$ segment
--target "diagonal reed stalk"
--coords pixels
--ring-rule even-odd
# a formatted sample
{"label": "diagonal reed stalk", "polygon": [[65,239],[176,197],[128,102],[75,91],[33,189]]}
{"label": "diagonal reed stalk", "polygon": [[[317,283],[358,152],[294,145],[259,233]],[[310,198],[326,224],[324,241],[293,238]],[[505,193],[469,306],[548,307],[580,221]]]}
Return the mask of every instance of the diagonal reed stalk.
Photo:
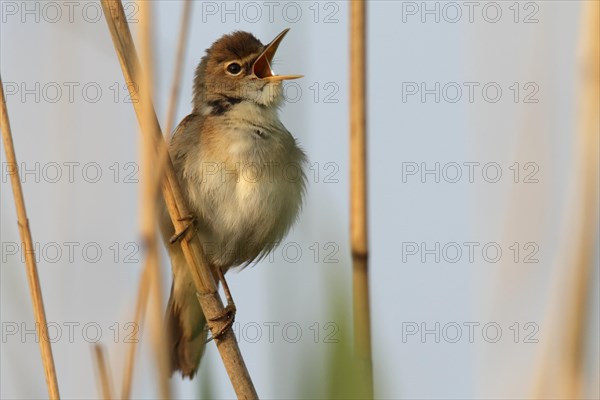
{"label": "diagonal reed stalk", "polygon": [[34,247],[28,221],[16,158],[2,81],[0,77],[0,125],[7,163],[10,168],[10,176],[17,216],[17,220],[21,242],[24,243],[25,260],[27,275],[36,323],[36,327],[48,391],[49,399],[56,399],[60,398],[52,350],[47,330],[47,322],[36,262]]}
{"label": "diagonal reed stalk", "polygon": [[354,340],[355,352],[365,379],[365,395],[369,398],[373,398],[371,342],[369,296],[367,212],[366,109],[366,44],[365,21],[366,5],[363,0],[355,0],[350,3],[350,141],[350,176],[351,180],[350,201],[350,235],[353,264],[353,296]]}
{"label": "diagonal reed stalk", "polygon": [[[208,320],[218,320],[225,313],[222,301],[218,294],[214,277],[205,260],[203,250],[197,236],[188,233],[180,242],[190,273],[196,287],[200,304],[204,314]],[[131,35],[121,2],[117,0],[100,0],[104,13],[123,72],[126,82],[139,82],[136,71],[139,64]],[[221,337],[215,340],[226,370],[238,398],[245,399],[257,399],[258,397],[242,356],[236,339],[232,330],[228,329]],[[190,215],[182,196],[178,181],[171,160],[167,157],[165,168],[165,176],[162,182],[163,196],[176,231],[183,231],[185,227],[183,218]],[[129,84],[133,105],[143,134],[152,139],[160,157],[168,151],[162,135],[156,115],[153,111],[151,121],[144,118],[142,101],[146,97],[138,93],[145,88],[140,86],[137,91]],[[217,332],[222,324],[216,323],[210,323],[211,332]]]}
{"label": "diagonal reed stalk", "polygon": [[113,394],[111,381],[109,372],[109,368],[107,366],[107,359],[105,349],[101,345],[97,344],[94,347],[94,356],[97,369],[98,383],[101,389],[103,399],[114,399]]}

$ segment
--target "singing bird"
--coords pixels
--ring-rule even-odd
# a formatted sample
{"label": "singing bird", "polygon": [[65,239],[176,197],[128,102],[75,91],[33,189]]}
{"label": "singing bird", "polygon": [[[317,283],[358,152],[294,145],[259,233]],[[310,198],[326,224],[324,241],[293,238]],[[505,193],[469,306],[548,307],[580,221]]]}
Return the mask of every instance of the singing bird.
{"label": "singing bird", "polygon": [[[296,140],[279,119],[278,110],[284,101],[282,84],[284,80],[300,78],[300,75],[276,75],[272,68],[272,61],[279,44],[290,29],[286,29],[265,46],[252,34],[240,31],[225,35],[212,44],[197,67],[193,87],[193,110],[177,127],[170,142],[169,151],[188,207],[193,214],[189,229],[198,235],[216,279],[221,280],[227,290],[223,276],[231,267],[244,266],[267,255],[287,233],[298,217],[304,197],[306,177],[304,172],[306,157]],[[178,242],[184,232],[175,232],[167,211],[163,209],[161,227],[171,259],[173,280],[166,318],[168,330],[172,372],[179,370],[183,377],[194,378],[207,340],[206,320],[199,305],[194,284],[187,268],[185,259]]]}

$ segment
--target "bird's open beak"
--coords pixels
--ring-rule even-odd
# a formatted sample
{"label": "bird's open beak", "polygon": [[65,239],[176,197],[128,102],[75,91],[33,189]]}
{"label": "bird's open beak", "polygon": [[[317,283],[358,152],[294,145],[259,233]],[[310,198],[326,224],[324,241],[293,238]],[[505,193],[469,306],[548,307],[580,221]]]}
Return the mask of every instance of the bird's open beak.
{"label": "bird's open beak", "polygon": [[289,28],[287,28],[278,35],[274,40],[269,43],[253,64],[253,72],[259,79],[271,81],[280,81],[300,78],[304,75],[276,75],[271,66],[272,61],[275,54],[280,43],[289,30]]}

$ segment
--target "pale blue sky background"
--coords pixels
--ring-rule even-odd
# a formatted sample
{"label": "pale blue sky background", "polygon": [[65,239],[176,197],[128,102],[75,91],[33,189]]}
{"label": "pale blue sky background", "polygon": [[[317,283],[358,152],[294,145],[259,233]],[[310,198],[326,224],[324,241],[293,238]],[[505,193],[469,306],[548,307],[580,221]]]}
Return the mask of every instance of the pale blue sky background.
{"label": "pale blue sky background", "polygon": [[[423,2],[375,1],[369,3],[369,162],[372,322],[376,396],[383,398],[521,398],[531,393],[534,373],[555,332],[547,311],[561,296],[560,284],[572,244],[565,233],[572,224],[578,189],[572,154],[577,112],[577,56],[582,2],[480,2],[471,12],[463,3],[427,2],[428,10],[439,10],[439,15],[423,13]],[[139,136],[133,108],[128,104],[122,75],[104,19],[94,22],[100,7],[97,2],[77,2],[70,22],[68,6],[58,1],[61,17],[39,3],[39,15],[23,13],[22,2],[2,1],[1,65],[18,159],[31,171],[22,179],[34,241],[40,242],[40,273],[48,320],[56,323],[62,335],[53,346],[61,393],[64,398],[95,398],[98,394],[88,339],[101,329],[100,341],[107,346],[117,388],[121,382],[127,321],[131,322],[140,270],[138,242],[138,186],[127,179],[138,177],[135,166]],[[326,380],[324,358],[335,344],[325,342],[328,321],[340,328],[334,338],[350,338],[350,332],[332,312],[336,303],[350,304],[351,269],[348,240],[348,3],[312,1],[262,3],[195,2],[177,120],[190,113],[191,85],[196,64],[213,41],[232,30],[249,30],[266,43],[284,28],[292,28],[277,53],[277,72],[306,75],[288,87],[289,100],[281,111],[281,119],[304,147],[311,162],[309,193],[300,221],[272,258],[254,267],[228,277],[237,305],[241,349],[262,398],[296,398],[308,389],[299,387],[307,370],[313,382],[307,391],[318,397]],[[11,195],[2,154],[1,229],[1,397],[6,398],[42,398],[47,397],[37,345],[32,334],[21,337],[22,328],[34,328],[25,272],[15,251],[19,241]],[[182,4],[176,1],[156,1],[156,108],[164,123]],[[214,346],[209,345],[199,381],[172,380],[175,395],[192,398],[201,379],[211,379],[215,397],[233,397],[233,392]],[[157,392],[149,345],[143,344],[134,383],[135,398],[150,398]],[[589,396],[598,397],[598,318],[593,318],[590,330]],[[408,329],[436,328],[441,338],[408,334]],[[171,272],[164,257],[164,293],[168,293]],[[466,243],[475,242],[474,260],[470,262]],[[597,260],[593,303],[598,310]],[[496,325],[503,331],[497,343],[491,343]],[[496,248],[503,250],[497,262],[488,262]],[[439,178],[421,171],[434,169],[439,162]],[[139,14],[129,2],[126,10],[135,19]],[[440,261],[423,250],[437,248]],[[472,343],[468,340],[470,323],[475,329]],[[299,326],[302,332],[297,342],[291,340]],[[269,325],[274,327],[274,341],[269,341]],[[458,325],[463,335],[453,343]],[[422,88],[434,91],[421,99]],[[503,93],[492,103],[498,86]],[[73,165],[73,180],[69,181],[69,165]],[[523,263],[528,254],[537,262]],[[454,103],[458,87],[463,96]],[[475,169],[470,183],[469,164]],[[255,340],[257,326],[263,336]],[[69,324],[75,328],[69,341]]]}

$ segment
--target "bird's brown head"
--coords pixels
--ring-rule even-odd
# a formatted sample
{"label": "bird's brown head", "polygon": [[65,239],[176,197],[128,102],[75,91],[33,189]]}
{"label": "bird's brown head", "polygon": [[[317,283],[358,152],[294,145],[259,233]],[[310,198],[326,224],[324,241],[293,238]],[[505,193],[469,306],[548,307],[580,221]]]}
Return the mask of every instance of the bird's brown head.
{"label": "bird's brown head", "polygon": [[197,68],[194,84],[194,110],[201,113],[203,108],[217,102],[227,101],[235,103],[243,101],[251,101],[264,106],[278,106],[284,97],[281,85],[283,80],[300,78],[302,75],[276,75],[271,67],[273,58],[280,43],[289,29],[286,29],[267,45],[263,45],[256,37],[247,32],[238,31],[224,36],[217,40],[207,51]]}

